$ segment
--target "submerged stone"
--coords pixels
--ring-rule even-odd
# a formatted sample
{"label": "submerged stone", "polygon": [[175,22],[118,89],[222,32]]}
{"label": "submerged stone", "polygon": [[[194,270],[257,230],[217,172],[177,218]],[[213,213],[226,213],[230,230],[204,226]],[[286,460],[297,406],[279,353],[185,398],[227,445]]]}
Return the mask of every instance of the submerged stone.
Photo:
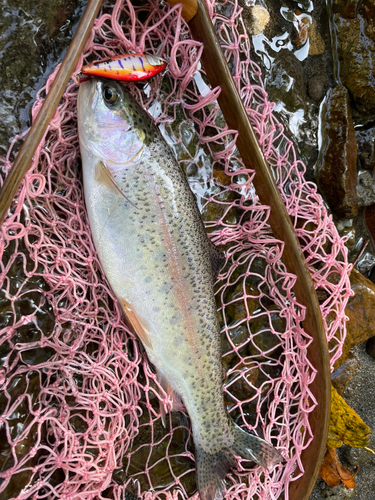
{"label": "submerged stone", "polygon": [[265,87],[269,95],[269,100],[278,103],[283,103],[285,107],[289,112],[293,112],[299,109],[304,109],[306,104],[306,92],[305,88],[302,64],[292,52],[284,49],[277,53],[269,74],[266,79]]}
{"label": "submerged stone", "polygon": [[357,157],[357,147],[348,93],[344,86],[338,86],[329,90],[322,112],[322,123],[321,128],[322,142],[319,156],[316,166],[316,174],[319,187],[332,212],[339,218],[352,218],[357,214],[358,206],[356,189],[357,179],[357,171],[356,167]]}
{"label": "submerged stone", "polygon": [[320,101],[322,98],[324,94],[326,85],[327,85],[327,76],[324,74],[318,74],[313,76],[307,81],[308,87],[308,93],[311,99],[315,101]]}
{"label": "submerged stone", "polygon": [[[374,67],[375,35],[372,16],[371,6],[371,2],[365,1],[360,5],[358,15],[353,17],[346,17],[348,13],[345,7],[342,12],[336,9],[335,21],[338,45],[337,46],[337,52],[339,63],[341,83],[347,87],[355,103],[356,113],[361,120],[371,117],[375,112],[375,86]],[[352,16],[353,7],[349,14]]]}

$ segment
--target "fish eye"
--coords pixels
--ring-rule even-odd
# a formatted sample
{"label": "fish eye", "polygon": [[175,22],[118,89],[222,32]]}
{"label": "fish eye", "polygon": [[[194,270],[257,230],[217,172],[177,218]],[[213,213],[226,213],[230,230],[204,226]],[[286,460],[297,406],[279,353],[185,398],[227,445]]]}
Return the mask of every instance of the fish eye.
{"label": "fish eye", "polygon": [[106,86],[103,90],[102,94],[105,102],[112,105],[116,103],[119,99],[119,94],[115,87],[111,86]]}

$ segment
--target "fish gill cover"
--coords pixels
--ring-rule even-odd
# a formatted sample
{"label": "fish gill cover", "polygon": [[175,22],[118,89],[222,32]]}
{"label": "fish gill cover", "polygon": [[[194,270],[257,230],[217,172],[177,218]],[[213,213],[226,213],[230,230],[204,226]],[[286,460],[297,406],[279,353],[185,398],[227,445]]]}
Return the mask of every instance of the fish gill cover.
{"label": "fish gill cover", "polygon": [[[91,238],[83,197],[76,120],[77,74],[84,63],[130,51],[154,53],[169,61],[168,73],[149,82],[143,91],[130,85],[131,92],[156,119],[188,177],[210,236],[228,255],[215,287],[222,334],[225,403],[236,423],[255,432],[277,446],[287,460],[271,471],[244,462],[226,476],[228,498],[278,499],[288,483],[300,475],[300,453],[312,437],[308,416],[315,403],[308,389],[315,372],[305,354],[310,339],[300,327],[304,309],[296,303],[292,290],[294,277],[288,273],[282,261],[282,244],[274,239],[267,221],[268,207],[260,205],[251,183],[254,172],[245,170],[235,146],[236,132],[228,130],[216,100],[220,89],[210,89],[200,63],[202,45],[192,40],[178,7],[142,2],[119,1],[103,6],[85,50],[23,184],[2,227],[0,281],[1,370],[0,427],[1,498],[66,499],[123,498],[127,488],[151,498],[187,498],[196,492],[193,442],[186,412],[168,413],[166,430],[161,423],[158,400],[170,403],[134,334],[124,324],[120,309],[101,269]],[[315,284],[322,299],[321,306],[330,348],[331,366],[340,355],[345,333],[345,307],[350,291],[345,247],[313,184],[304,181],[304,166],[296,158],[295,149],[272,114],[273,104],[267,101],[259,67],[251,61],[251,46],[236,1],[209,3],[209,10],[236,83],[264,153],[272,169],[299,238]],[[2,165],[8,172],[14,153],[11,149]],[[43,100],[42,93],[33,107],[34,117]],[[50,76],[44,92],[48,91],[57,71]]]}

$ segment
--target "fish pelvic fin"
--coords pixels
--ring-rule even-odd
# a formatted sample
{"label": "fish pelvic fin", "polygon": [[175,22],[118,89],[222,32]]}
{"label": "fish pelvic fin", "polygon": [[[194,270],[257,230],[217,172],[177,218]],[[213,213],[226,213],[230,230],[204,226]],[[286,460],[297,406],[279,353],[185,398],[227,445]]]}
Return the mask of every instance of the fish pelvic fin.
{"label": "fish pelvic fin", "polygon": [[209,453],[203,450],[200,446],[195,444],[196,453],[195,451],[197,484],[201,500],[222,500],[224,496],[225,488],[224,480],[230,468],[237,468],[237,461],[233,455],[237,455],[246,460],[252,461],[268,469],[285,460],[279,451],[266,441],[243,430],[233,422],[231,422],[233,434],[233,443],[230,449],[226,448],[215,453]]}

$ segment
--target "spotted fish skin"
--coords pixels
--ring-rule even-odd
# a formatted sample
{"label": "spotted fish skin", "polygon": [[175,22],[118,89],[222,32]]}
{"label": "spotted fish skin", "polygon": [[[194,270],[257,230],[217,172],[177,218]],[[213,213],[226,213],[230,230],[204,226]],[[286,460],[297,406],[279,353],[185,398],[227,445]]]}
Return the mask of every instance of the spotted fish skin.
{"label": "spotted fish skin", "polygon": [[223,399],[220,330],[214,296],[210,256],[210,245],[194,198],[186,179],[173,154],[149,116],[120,84],[94,78],[81,84],[78,99],[78,121],[86,203],[93,239],[104,271],[111,286],[132,326],[142,341],[149,358],[157,369],[160,380],[182,399],[191,419],[194,442],[196,447],[197,481],[202,500],[219,500],[224,494],[223,480],[229,468],[235,465],[234,452],[269,467],[282,460],[282,456],[267,442],[245,432],[233,423],[226,413]]}
{"label": "spotted fish skin", "polygon": [[135,54],[128,54],[116,56],[91,63],[82,67],[81,74],[88,75],[123,81],[139,81],[151,78],[163,71],[166,67],[166,62],[157,56],[146,54],[139,53]]}

